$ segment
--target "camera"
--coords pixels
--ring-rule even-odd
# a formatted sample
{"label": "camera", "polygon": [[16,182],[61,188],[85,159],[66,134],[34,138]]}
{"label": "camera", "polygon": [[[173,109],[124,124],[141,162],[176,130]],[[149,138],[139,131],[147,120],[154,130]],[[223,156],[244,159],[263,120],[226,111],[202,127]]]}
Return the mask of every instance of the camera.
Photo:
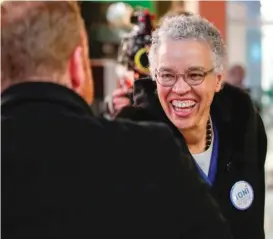
{"label": "camera", "polygon": [[154,16],[146,9],[136,9],[132,14],[131,19],[131,23],[133,27],[130,33],[126,34],[123,38],[119,49],[118,56],[118,63],[124,66],[129,71],[134,71],[134,79],[137,79],[145,77],[149,75],[149,67],[148,58],[147,54],[151,43],[151,36],[154,29],[153,24]]}

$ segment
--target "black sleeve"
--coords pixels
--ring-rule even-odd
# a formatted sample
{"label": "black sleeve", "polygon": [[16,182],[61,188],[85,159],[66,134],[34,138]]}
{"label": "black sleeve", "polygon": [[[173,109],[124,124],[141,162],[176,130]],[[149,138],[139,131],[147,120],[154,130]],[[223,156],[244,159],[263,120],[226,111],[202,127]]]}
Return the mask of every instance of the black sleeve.
{"label": "black sleeve", "polygon": [[265,237],[264,232],[264,219],[265,197],[265,164],[267,149],[267,138],[265,128],[262,120],[259,114],[257,112],[257,131],[258,141],[257,139],[258,150],[257,154],[258,160],[258,165],[259,179],[258,177],[259,183],[258,181],[259,187],[259,201],[258,199],[259,204],[256,205],[256,209],[255,212],[256,218],[257,218],[261,219],[257,222],[256,226],[257,238],[263,238]]}
{"label": "black sleeve", "polygon": [[[248,94],[245,94],[241,101],[241,105],[239,110],[244,108],[249,110],[248,120],[247,131],[249,133],[245,143],[246,154],[249,155],[248,159],[254,159],[254,161],[248,161],[248,169],[249,179],[252,183],[254,188],[254,196],[253,207],[249,210],[247,220],[245,223],[252,226],[247,231],[245,234],[246,237],[256,239],[265,239],[264,226],[264,219],[265,197],[265,164],[267,149],[267,138],[265,128],[261,117],[257,111],[254,103]],[[256,155],[254,157],[250,155],[249,156],[250,152]],[[250,145],[254,145],[253,149],[248,147]],[[241,124],[246,123],[241,121]]]}
{"label": "black sleeve", "polygon": [[267,151],[267,137],[264,125],[262,120],[259,114],[257,114],[258,116],[258,121],[257,125],[258,129],[258,152],[260,156],[260,162],[262,166],[263,168],[265,163]]}
{"label": "black sleeve", "polygon": [[[158,129],[151,132],[153,136],[152,143],[150,148],[153,152],[158,166],[162,171],[160,172],[161,176],[162,184],[164,188],[162,197],[165,205],[168,205],[166,209],[166,213],[169,217],[170,221],[180,234],[178,238],[210,238],[225,239],[232,238],[226,221],[223,217],[218,206],[211,196],[209,187],[206,182],[202,179],[196,167],[190,158],[182,152],[169,128],[162,127],[161,132]],[[172,216],[174,220],[170,220]]]}
{"label": "black sleeve", "polygon": [[[244,235],[248,238],[255,239],[265,239],[264,224],[265,195],[265,164],[267,148],[267,138],[264,125],[262,120],[260,116],[256,111],[254,107],[253,103],[249,97],[245,99],[247,100],[247,104],[244,104],[245,108],[251,109],[249,115],[249,119],[247,127],[247,131],[245,131],[249,133],[245,136],[245,143],[244,147],[246,156],[247,178],[251,183],[253,187],[254,193],[254,200],[249,210],[245,212],[247,216],[245,220],[245,225],[253,225],[245,231]],[[248,147],[253,144],[252,148]]]}

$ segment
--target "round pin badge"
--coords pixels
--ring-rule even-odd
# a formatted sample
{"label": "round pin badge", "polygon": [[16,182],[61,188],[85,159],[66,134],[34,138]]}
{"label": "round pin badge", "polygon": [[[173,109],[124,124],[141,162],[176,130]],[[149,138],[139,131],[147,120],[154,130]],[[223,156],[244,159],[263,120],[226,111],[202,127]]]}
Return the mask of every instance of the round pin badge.
{"label": "round pin badge", "polygon": [[231,189],[230,194],[230,199],[234,207],[238,209],[239,210],[244,210],[248,209],[251,205],[254,199],[254,192],[252,187],[248,182],[244,181],[239,181],[235,183]]}

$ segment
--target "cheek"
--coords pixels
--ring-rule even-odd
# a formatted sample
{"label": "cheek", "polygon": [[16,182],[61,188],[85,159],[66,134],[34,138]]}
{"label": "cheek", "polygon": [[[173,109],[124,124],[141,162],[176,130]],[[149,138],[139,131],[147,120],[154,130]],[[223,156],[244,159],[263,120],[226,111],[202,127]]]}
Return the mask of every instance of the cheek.
{"label": "cheek", "polygon": [[171,91],[171,89],[167,87],[162,87],[161,85],[157,84],[157,91],[160,102],[164,110],[167,110],[168,106],[168,97]]}
{"label": "cheek", "polygon": [[215,92],[215,87],[210,84],[211,85],[203,85],[195,89],[195,93],[197,94],[201,101],[201,105],[203,105],[205,107],[210,106],[212,102]]}

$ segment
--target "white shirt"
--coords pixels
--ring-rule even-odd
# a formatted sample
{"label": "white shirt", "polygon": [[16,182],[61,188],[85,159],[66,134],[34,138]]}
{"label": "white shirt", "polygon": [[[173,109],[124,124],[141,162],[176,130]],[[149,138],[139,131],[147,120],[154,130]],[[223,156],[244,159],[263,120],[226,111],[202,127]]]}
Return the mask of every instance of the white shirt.
{"label": "white shirt", "polygon": [[206,174],[208,177],[209,171],[211,160],[213,145],[214,138],[212,134],[212,142],[207,150],[201,153],[197,154],[192,154],[192,155],[196,162],[205,174]]}

